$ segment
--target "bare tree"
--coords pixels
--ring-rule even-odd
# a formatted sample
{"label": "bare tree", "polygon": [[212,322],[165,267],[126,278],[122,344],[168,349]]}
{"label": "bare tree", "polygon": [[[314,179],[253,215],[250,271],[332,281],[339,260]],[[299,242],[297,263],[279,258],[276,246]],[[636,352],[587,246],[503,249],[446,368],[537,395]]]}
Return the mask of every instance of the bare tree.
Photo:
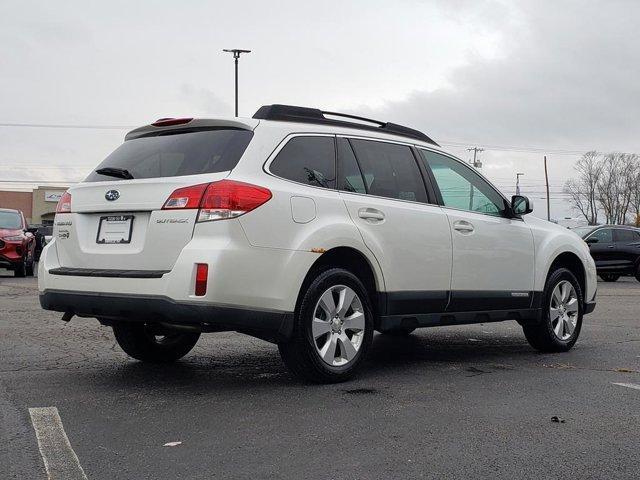
{"label": "bare tree", "polygon": [[640,158],[635,154],[635,171],[632,176],[633,180],[631,188],[631,212],[634,216],[633,220],[636,227],[640,227]]}
{"label": "bare tree", "polygon": [[598,187],[603,168],[599,153],[595,151],[591,151],[584,154],[574,167],[577,173],[577,178],[568,180],[565,184],[563,191],[569,195],[573,207],[583,215],[589,225],[598,225]]}
{"label": "bare tree", "polygon": [[628,214],[635,192],[638,187],[636,180],[637,176],[637,168],[638,156],[634,154],[616,153],[611,153],[606,155],[602,161],[602,170],[597,183],[598,202],[604,213],[606,218],[606,222],[610,224],[622,224],[626,223]]}

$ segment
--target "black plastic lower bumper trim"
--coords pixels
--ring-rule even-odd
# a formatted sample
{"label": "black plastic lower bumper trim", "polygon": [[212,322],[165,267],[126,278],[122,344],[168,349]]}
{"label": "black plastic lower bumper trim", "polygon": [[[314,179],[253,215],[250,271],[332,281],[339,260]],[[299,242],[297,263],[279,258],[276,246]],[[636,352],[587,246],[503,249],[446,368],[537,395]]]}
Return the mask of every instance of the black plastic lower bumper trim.
{"label": "black plastic lower bumper trim", "polygon": [[72,276],[95,277],[120,278],[160,278],[165,274],[170,272],[170,270],[133,270],[111,269],[95,269],[81,268],[59,267],[48,270],[48,273],[54,275]]}
{"label": "black plastic lower bumper trim", "polygon": [[290,338],[293,330],[293,312],[247,309],[218,304],[194,302],[178,302],[165,296],[130,295],[93,292],[83,292],[49,289],[40,293],[39,300],[43,309],[70,313],[82,317],[94,317],[104,321],[138,321],[182,325],[194,325],[205,331],[237,331],[275,342]]}

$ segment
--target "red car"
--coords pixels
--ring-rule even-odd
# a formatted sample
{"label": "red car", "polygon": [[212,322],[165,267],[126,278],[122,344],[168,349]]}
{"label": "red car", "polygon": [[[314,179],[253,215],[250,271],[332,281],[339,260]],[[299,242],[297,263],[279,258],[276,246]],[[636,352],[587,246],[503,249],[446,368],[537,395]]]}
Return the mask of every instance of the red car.
{"label": "red car", "polygon": [[27,225],[23,214],[20,210],[4,209],[0,209],[0,268],[7,268],[13,270],[16,277],[33,276],[34,270],[34,254],[36,243],[34,235],[27,231]]}

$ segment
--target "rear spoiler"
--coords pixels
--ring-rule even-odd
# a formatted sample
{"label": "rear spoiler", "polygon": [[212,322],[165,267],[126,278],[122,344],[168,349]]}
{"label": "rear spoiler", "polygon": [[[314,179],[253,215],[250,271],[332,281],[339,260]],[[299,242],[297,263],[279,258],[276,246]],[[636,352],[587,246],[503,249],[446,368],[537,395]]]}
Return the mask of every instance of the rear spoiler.
{"label": "rear spoiler", "polygon": [[148,136],[154,136],[165,132],[176,131],[194,131],[225,127],[251,131],[255,129],[259,123],[259,120],[254,119],[225,118],[221,119],[194,119],[186,123],[182,123],[177,125],[155,126],[151,124],[137,128],[127,133],[125,137],[125,141]]}

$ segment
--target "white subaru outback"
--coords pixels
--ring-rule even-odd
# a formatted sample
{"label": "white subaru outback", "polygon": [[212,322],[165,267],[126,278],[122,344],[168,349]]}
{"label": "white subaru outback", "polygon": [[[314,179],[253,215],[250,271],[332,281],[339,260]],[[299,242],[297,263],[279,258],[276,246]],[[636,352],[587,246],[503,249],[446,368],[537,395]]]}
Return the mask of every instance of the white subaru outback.
{"label": "white subaru outback", "polygon": [[583,316],[595,308],[596,270],[587,246],[575,233],[532,216],[528,198],[516,195],[509,201],[473,168],[444,151],[424,133],[402,126],[308,108],[273,105],[260,108],[252,119],[163,119],[127,133],[124,143],[110,155],[83,182],[69,189],[58,204],[53,241],[45,247],[38,270],[41,307],[64,313],[63,318],[92,317],[113,328],[116,340],[126,353],[141,361],[166,362],[181,358],[193,348],[202,332],[237,331],[277,343],[286,366],[299,376],[319,383],[347,380],[363,362],[375,331],[391,335],[405,335],[420,327],[513,320],[519,322],[529,343],[539,351],[568,351],[578,339]]}

